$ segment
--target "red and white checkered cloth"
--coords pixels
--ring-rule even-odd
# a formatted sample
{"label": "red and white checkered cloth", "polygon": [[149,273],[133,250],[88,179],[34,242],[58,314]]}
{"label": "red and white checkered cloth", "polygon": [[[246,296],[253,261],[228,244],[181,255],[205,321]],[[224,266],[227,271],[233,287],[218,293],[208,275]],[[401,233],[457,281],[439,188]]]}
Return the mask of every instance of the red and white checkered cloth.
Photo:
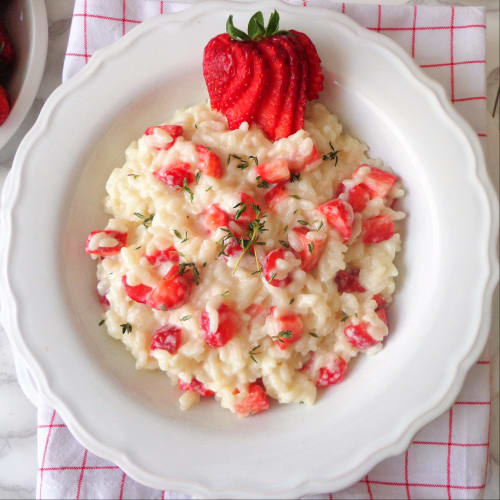
{"label": "red and white checkered cloth", "polygon": [[[320,494],[314,498],[481,498],[486,482],[488,455],[490,401],[488,355],[486,355],[471,370],[458,400],[449,411],[420,431],[406,452],[377,466],[360,482],[341,492]],[[351,17],[362,25],[392,38],[414,57],[426,73],[444,85],[452,101],[484,141],[486,137],[485,20],[483,9],[474,7],[386,6],[341,4],[323,0],[287,0],[291,4],[329,7]],[[173,492],[154,490],[135,482],[117,467],[91,454],[77,443],[55,411],[43,405],[38,409],[38,456],[40,465],[37,484],[37,498],[190,498]],[[96,50],[111,43],[132,29],[144,19],[189,7],[185,4],[154,0],[76,0],[63,76],[65,80],[85,65]]]}

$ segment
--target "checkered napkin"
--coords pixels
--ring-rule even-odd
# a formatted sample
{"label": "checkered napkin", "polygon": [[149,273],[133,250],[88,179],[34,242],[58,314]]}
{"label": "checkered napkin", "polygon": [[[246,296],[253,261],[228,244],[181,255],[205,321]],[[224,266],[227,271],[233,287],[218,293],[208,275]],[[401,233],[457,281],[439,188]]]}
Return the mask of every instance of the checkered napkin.
{"label": "checkered napkin", "polygon": [[[380,464],[359,482],[341,492],[317,494],[315,498],[481,498],[486,483],[489,432],[490,395],[489,386],[489,363],[487,353],[471,370],[459,398],[450,410],[419,432],[406,452]],[[484,10],[473,7],[387,6],[340,4],[324,0],[287,1],[292,4],[328,7],[351,17],[364,26],[390,37],[414,57],[426,73],[443,84],[452,101],[484,141],[486,137],[485,56],[485,25]],[[190,498],[173,492],[154,490],[135,482],[116,466],[91,454],[76,442],[56,412],[42,404],[38,411],[38,449],[39,469],[36,496],[43,498]],[[76,0],[62,79],[69,78],[84,66],[96,50],[111,43],[132,29],[144,19],[189,7],[188,2],[178,3],[155,0]]]}

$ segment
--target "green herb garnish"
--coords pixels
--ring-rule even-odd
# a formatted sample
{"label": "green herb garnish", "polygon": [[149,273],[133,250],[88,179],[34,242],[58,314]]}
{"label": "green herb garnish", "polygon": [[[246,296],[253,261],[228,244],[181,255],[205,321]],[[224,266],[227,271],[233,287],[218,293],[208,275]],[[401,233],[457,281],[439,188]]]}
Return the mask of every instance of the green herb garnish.
{"label": "green herb garnish", "polygon": [[129,333],[132,331],[132,326],[129,322],[120,325],[120,326],[122,330],[122,334]]}

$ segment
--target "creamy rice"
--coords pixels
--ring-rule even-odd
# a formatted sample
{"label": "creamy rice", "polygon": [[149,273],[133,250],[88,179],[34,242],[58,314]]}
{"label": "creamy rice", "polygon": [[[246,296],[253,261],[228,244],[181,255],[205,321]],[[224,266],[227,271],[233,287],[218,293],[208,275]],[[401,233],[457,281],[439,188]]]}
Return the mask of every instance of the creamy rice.
{"label": "creamy rice", "polygon": [[[379,243],[365,245],[361,236],[364,220],[386,214],[395,222],[404,218],[404,214],[391,208],[404,193],[397,181],[386,196],[370,199],[363,211],[355,213],[351,239],[345,242],[316,207],[333,199],[340,183],[345,179],[343,200],[354,186],[364,181],[371,167],[364,167],[353,174],[360,165],[366,164],[383,169],[382,162],[367,157],[367,146],[343,132],[339,120],[320,103],[312,103],[307,106],[304,129],[274,143],[268,141],[259,128],[244,123],[238,130],[228,130],[226,118],[205,104],[178,111],[168,123],[181,125],[184,131],[169,150],[161,149],[172,140],[168,133],[159,128],[131,143],[125,153],[125,164],[111,173],[106,185],[105,211],[111,216],[106,229],[128,234],[126,244],[117,254],[100,258],[97,266],[98,292],[110,302],[104,316],[108,334],[122,342],[135,358],[137,369],[161,369],[176,383],[197,380],[214,394],[222,406],[234,412],[236,405],[246,397],[250,383],[260,379],[267,394],[281,403],[314,403],[317,396],[317,379],[322,367],[331,367],[340,357],[347,363],[362,350],[369,353],[378,350],[388,330],[374,295],[390,303],[397,271],[393,261],[401,246],[399,233]],[[266,281],[251,250],[238,261],[239,255],[219,256],[221,239],[228,233],[221,229],[208,231],[203,222],[205,211],[214,203],[233,216],[242,192],[249,194],[267,216],[260,240],[266,244],[255,247],[259,262],[263,264],[270,250],[284,248],[286,257],[277,261],[274,279],[292,278],[287,286],[277,287]],[[170,310],[153,309],[126,296],[122,275],[130,286],[141,284],[154,288],[172,264],[152,265],[145,256],[172,246],[181,254],[180,261],[195,264],[200,274],[200,284],[193,285],[187,303]],[[289,197],[269,209],[263,198],[270,189],[257,187],[255,162],[261,164],[277,158],[302,161],[313,153],[313,145],[322,156],[334,151],[338,153],[307,167],[296,181],[285,185]],[[195,174],[199,158],[195,144],[205,145],[220,158],[224,175],[217,179],[204,174],[188,185],[191,193],[166,186],[152,174],[166,165],[181,161],[190,164]],[[211,331],[217,330],[218,308],[225,303],[239,314],[239,327],[234,337],[221,347],[213,348],[207,344],[200,323],[201,312],[207,311]],[[325,247],[317,265],[310,273],[301,269],[300,250],[302,244],[293,227],[306,227],[310,242]],[[302,337],[284,348],[278,344],[280,332],[275,317],[288,314],[300,315],[303,326]],[[182,341],[175,355],[164,349],[150,349],[154,331],[166,324],[182,329]],[[345,334],[346,326],[364,323],[369,325],[369,335],[378,342],[366,349],[354,347]],[[359,269],[359,284],[367,291],[340,293],[335,279],[338,271],[354,268]],[[92,248],[115,246],[118,240],[109,234],[99,234],[90,243]],[[185,410],[199,401],[200,395],[188,389],[180,396],[180,407]],[[247,308],[259,304],[260,315]],[[249,163],[247,168],[238,168],[242,161]],[[280,241],[288,242],[289,247],[283,247]]]}

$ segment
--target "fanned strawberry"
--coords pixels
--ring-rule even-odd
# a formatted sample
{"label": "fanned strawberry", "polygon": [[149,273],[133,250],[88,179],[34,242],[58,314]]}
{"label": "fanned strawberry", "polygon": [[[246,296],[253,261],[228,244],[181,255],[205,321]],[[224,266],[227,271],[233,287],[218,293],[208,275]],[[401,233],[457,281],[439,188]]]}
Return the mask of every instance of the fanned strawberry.
{"label": "fanned strawberry", "polygon": [[203,67],[203,71],[212,107],[219,110],[221,106],[221,100],[230,81],[234,78],[235,72],[235,66],[231,49],[232,40],[228,34],[223,33],[210,40],[204,50]]}
{"label": "fanned strawberry", "polygon": [[225,112],[230,129],[236,129],[245,121],[252,124],[255,111],[260,99],[265,85],[267,81],[267,77],[268,69],[262,57],[258,52],[255,47],[249,45],[248,52],[249,50],[250,72],[251,76],[249,85],[241,94],[234,104],[226,108]]}
{"label": "fanned strawberry", "polygon": [[314,45],[308,36],[304,33],[293,30],[289,31],[296,36],[296,40],[301,44],[307,54],[308,68],[307,100],[317,99],[319,96],[319,92],[323,90],[323,83],[324,77],[321,68],[321,60]]}
{"label": "fanned strawberry", "polygon": [[286,51],[290,69],[290,79],[288,88],[286,92],[285,98],[275,131],[275,140],[287,137],[294,132],[294,115],[301,79],[301,66],[295,45],[288,36],[284,35],[276,37],[277,43],[280,43],[281,47]]}
{"label": "fanned strawberry", "polygon": [[289,39],[295,46],[299,62],[300,72],[300,77],[297,94],[297,100],[294,112],[294,118],[293,129],[294,131],[302,129],[304,125],[304,120],[306,101],[306,97],[308,82],[308,64],[306,52],[300,42],[294,37],[289,37]]}
{"label": "fanned strawberry", "polygon": [[269,82],[265,93],[258,107],[255,117],[257,123],[261,126],[268,137],[275,141],[275,130],[277,122],[285,97],[285,92],[288,87],[290,76],[289,63],[288,58],[286,53],[279,43],[275,43],[272,39],[265,39],[259,43],[258,48],[269,68],[273,68],[269,73]]}
{"label": "fanned strawberry", "polygon": [[249,86],[251,75],[251,67],[248,50],[241,44],[232,44],[231,48],[232,50],[233,62],[235,70],[234,76],[229,82],[226,89],[221,97],[220,111],[225,111],[239,99],[244,91]]}

